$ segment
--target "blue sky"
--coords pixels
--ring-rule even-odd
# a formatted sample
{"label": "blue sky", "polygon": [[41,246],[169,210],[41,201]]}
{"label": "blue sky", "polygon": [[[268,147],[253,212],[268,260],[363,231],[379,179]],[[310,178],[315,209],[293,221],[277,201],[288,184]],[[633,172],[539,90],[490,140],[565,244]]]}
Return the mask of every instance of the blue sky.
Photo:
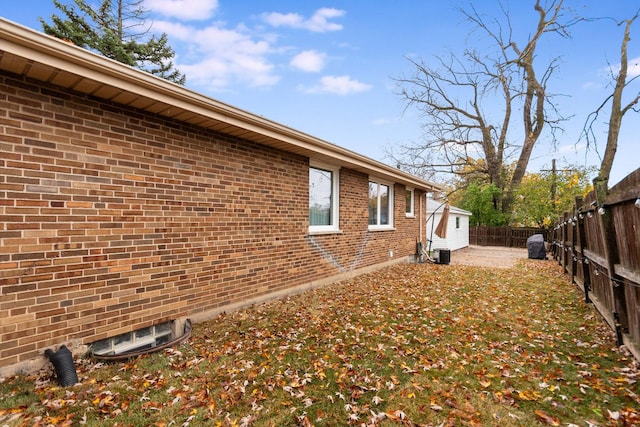
{"label": "blue sky", "polygon": [[[187,77],[187,87],[221,101],[262,116],[380,161],[387,161],[384,148],[419,142],[421,137],[420,117],[414,109],[405,110],[403,101],[397,94],[393,77],[412,73],[407,57],[420,58],[430,64],[436,55],[445,56],[448,52],[461,53],[467,43],[476,43],[478,36],[456,8],[469,6],[469,1],[409,0],[390,1],[354,0],[274,0],[270,1],[194,0],[145,0],[145,7],[151,11],[152,32],[166,32],[176,53],[175,64]],[[601,20],[572,27],[572,39],[552,38],[539,46],[540,57],[560,57],[559,68],[550,84],[550,92],[564,95],[555,99],[562,115],[573,118],[563,124],[564,130],[554,147],[546,133],[534,151],[529,169],[533,172],[550,167],[552,157],[558,159],[559,164],[599,165],[598,155],[594,149],[587,151],[584,142],[578,139],[587,114],[595,109],[612,90],[608,70],[617,64],[622,31],[612,20]],[[640,114],[631,112],[625,117],[611,180],[613,184],[640,166]],[[38,16],[47,19],[56,11],[51,0],[25,0],[1,3],[0,16],[41,31]],[[609,17],[619,20],[631,17],[640,6],[636,0],[565,0],[566,4],[586,17]],[[524,31],[518,39],[522,45],[536,18],[531,1],[514,0],[502,2],[511,9],[513,27]],[[639,74],[640,44],[640,24],[638,20],[629,46],[630,72]],[[498,16],[497,0],[474,1],[475,9],[488,16]],[[601,153],[604,148],[606,135],[602,126],[596,130]],[[640,90],[640,83],[629,89]]]}

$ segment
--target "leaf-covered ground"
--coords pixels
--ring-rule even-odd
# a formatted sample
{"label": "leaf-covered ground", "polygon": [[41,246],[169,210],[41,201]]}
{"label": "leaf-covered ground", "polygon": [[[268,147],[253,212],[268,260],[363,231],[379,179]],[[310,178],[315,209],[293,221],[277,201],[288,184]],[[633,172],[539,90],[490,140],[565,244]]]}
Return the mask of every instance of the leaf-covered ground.
{"label": "leaf-covered ground", "polygon": [[615,346],[615,336],[554,262],[523,260],[513,269],[500,269],[439,265],[398,265],[279,301],[220,316],[208,322],[195,325],[192,340],[178,348],[121,363],[105,365],[78,359],[77,366],[81,383],[65,389],[57,386],[49,369],[32,376],[15,376],[0,382],[0,425],[177,426],[199,425],[242,426],[419,426],[623,426],[640,425],[640,373],[633,357]]}

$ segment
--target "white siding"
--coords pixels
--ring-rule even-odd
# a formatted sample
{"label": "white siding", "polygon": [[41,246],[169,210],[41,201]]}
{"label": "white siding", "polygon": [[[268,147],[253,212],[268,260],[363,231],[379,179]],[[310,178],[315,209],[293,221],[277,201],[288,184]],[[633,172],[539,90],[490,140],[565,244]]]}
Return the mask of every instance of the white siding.
{"label": "white siding", "polygon": [[[432,240],[431,249],[448,249],[452,251],[469,246],[469,220],[472,213],[452,206],[451,205],[447,230],[446,240],[439,237],[431,230],[435,230],[442,216],[442,207],[440,202],[428,200],[427,212],[426,237],[426,246],[429,250],[429,240]],[[459,218],[459,228],[456,228],[456,218]],[[435,214],[431,216],[435,209]]]}

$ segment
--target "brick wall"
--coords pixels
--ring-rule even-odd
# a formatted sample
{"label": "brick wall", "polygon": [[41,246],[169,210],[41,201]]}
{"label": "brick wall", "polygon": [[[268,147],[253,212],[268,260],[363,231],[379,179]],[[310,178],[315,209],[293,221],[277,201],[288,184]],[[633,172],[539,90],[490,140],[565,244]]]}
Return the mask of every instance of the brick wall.
{"label": "brick wall", "polygon": [[0,368],[40,356],[44,349],[74,339],[86,343],[175,318],[191,316],[245,300],[387,261],[391,249],[396,259],[414,253],[420,220],[404,218],[404,186],[395,185],[395,231],[367,232],[367,175],[343,168],[340,174],[340,217],[342,234],[308,236],[308,159],[291,154],[111,104],[90,97],[78,96],[7,74],[0,74]]}

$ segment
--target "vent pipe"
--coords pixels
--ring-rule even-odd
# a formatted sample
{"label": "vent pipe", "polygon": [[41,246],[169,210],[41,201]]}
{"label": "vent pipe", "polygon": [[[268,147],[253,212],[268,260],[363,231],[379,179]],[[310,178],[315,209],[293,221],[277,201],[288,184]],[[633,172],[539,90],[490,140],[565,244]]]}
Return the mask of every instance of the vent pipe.
{"label": "vent pipe", "polygon": [[59,385],[64,387],[76,384],[78,382],[78,378],[74,364],[72,354],[65,345],[62,345],[57,352],[53,352],[50,348],[45,351],[45,356],[47,356],[55,368],[56,375]]}

